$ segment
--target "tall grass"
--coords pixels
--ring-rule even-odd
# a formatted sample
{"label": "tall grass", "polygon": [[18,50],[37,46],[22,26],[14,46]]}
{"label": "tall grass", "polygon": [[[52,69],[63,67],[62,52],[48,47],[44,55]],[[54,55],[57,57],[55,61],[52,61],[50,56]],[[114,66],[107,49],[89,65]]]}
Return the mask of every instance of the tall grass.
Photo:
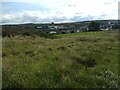
{"label": "tall grass", "polygon": [[99,32],[90,32],[70,34],[64,34],[56,35],[56,36],[61,38],[52,39],[41,37],[38,36],[34,37],[29,36],[25,37],[17,35],[14,37],[4,37],[3,40],[3,88],[115,88],[119,87],[118,80],[119,80],[118,71],[118,49],[119,51],[118,44],[118,36],[117,31],[103,31]]}

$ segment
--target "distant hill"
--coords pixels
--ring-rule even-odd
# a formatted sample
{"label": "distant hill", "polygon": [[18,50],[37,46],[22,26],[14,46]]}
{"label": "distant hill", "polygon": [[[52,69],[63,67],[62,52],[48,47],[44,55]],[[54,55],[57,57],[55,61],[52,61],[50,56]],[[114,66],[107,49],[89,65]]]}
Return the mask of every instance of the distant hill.
{"label": "distant hill", "polygon": [[[2,25],[2,34],[4,38],[4,36],[8,36],[13,35],[11,36],[18,35],[29,36],[33,36],[37,35],[38,36],[49,37],[53,35],[47,34],[45,33],[49,33],[51,30],[54,31],[59,29],[61,32],[59,33],[63,32],[61,31],[62,29],[64,33],[65,31],[66,33],[68,29],[70,33],[71,32],[77,32],[77,30],[78,30],[82,27],[83,27],[82,30],[85,26],[86,27],[93,21],[80,21],[82,22],[77,22],[61,23],[55,23],[51,22],[53,23],[40,24],[36,24],[32,23],[23,24],[7,25]],[[113,24],[117,25],[118,24],[118,20],[93,20],[95,21],[99,23],[100,23],[101,27],[102,25],[106,26],[104,25],[108,26],[109,23],[110,25]]]}

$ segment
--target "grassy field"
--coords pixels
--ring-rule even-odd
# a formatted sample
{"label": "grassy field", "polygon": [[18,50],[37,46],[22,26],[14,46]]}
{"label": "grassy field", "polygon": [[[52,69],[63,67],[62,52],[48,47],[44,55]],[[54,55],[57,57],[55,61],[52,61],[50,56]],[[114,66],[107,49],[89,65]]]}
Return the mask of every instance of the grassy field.
{"label": "grassy field", "polygon": [[118,44],[118,31],[102,31],[98,32],[85,32],[70,34],[60,34],[55,36],[60,38],[52,39],[36,36],[37,37],[26,36],[22,36],[18,35],[13,37],[4,37],[3,40],[3,49],[2,53],[3,59],[2,64],[3,62],[3,88],[110,88],[119,87],[118,81],[120,80],[118,74],[118,49],[119,51]]}

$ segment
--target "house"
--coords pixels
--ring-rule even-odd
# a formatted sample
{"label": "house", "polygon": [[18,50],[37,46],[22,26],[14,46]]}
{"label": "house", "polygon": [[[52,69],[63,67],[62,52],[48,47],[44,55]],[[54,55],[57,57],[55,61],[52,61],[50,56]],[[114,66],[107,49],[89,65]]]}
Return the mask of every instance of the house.
{"label": "house", "polygon": [[75,31],[78,32],[84,32],[89,30],[87,26],[83,26],[81,27],[77,30]]}
{"label": "house", "polygon": [[101,25],[100,26],[100,30],[112,30],[114,25],[116,24],[109,22],[107,23],[109,24]]}
{"label": "house", "polygon": [[55,31],[51,31],[48,33],[53,34],[57,34],[57,32]]}
{"label": "house", "polygon": [[58,26],[48,26],[49,31],[50,30],[54,30],[58,29]]}
{"label": "house", "polygon": [[37,29],[42,29],[42,26],[38,26],[38,27],[35,28]]}

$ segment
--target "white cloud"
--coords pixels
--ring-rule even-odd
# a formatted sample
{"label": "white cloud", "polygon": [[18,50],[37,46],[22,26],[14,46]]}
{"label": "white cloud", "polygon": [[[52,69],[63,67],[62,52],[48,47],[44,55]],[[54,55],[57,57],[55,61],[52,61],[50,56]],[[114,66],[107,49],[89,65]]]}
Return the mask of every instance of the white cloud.
{"label": "white cloud", "polygon": [[[118,17],[118,1],[120,0],[25,0],[25,2],[28,3],[33,3],[37,5],[41,5],[41,4],[46,7],[49,8],[49,11],[29,11],[25,10],[16,12],[18,13],[14,13],[4,14],[3,17],[3,22],[12,23],[17,23],[34,22],[57,22],[74,21],[86,20],[99,19],[117,19]],[[19,0],[17,1],[23,2],[24,0]],[[3,2],[7,1],[6,2],[10,0],[3,0],[5,1]],[[40,3],[35,3],[38,2]]]}

